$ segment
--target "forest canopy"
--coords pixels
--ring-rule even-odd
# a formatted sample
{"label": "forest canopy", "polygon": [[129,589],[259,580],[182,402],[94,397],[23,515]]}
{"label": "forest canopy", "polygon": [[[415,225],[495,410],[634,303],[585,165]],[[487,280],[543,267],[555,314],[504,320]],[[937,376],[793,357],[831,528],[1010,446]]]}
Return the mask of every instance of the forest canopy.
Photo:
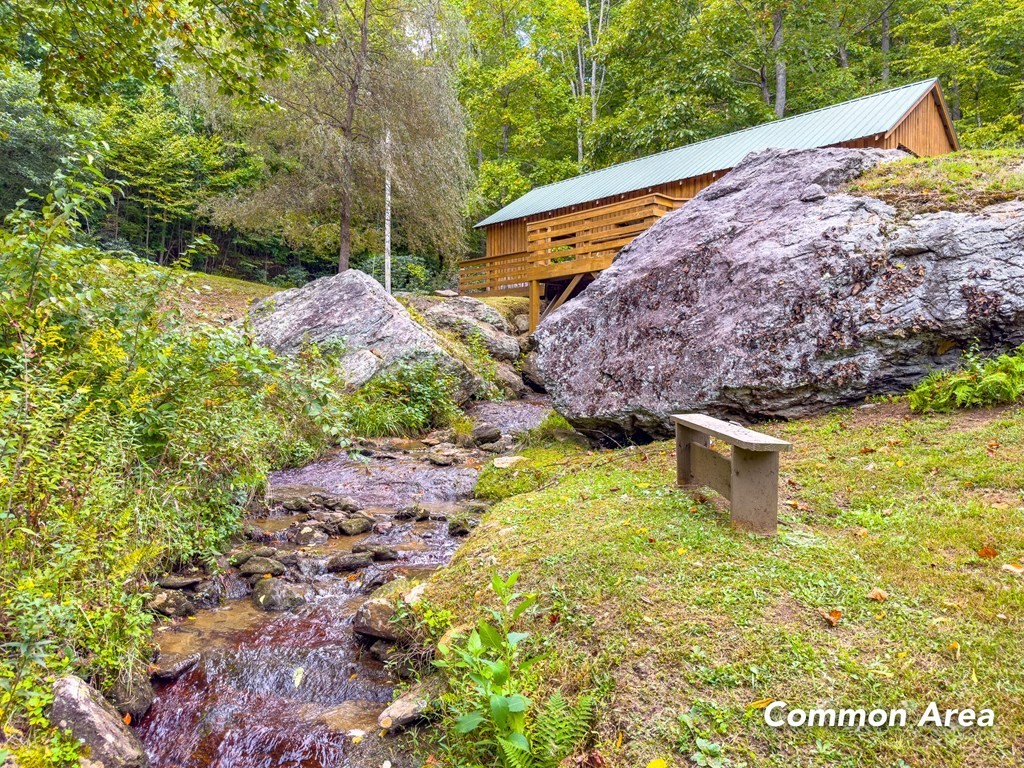
{"label": "forest canopy", "polygon": [[932,0],[462,0],[284,0],[222,4],[177,0],[58,4],[0,1],[0,141],[0,208],[7,214],[28,193],[44,192],[64,156],[88,150],[115,189],[114,202],[84,229],[102,248],[169,264],[187,257],[192,268],[293,285],[350,265],[381,275],[386,183],[391,182],[397,288],[431,288],[451,281],[457,261],[481,248],[472,224],[536,185],[923,78],[939,77],[964,147],[1020,146],[1024,141],[1024,0],[967,0],[954,6]]}

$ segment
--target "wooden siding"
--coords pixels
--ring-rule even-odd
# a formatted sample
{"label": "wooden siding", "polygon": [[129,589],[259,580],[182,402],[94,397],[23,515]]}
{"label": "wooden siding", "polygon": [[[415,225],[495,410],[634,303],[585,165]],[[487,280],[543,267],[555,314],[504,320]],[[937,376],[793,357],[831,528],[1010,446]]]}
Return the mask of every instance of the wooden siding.
{"label": "wooden siding", "polygon": [[959,148],[943,114],[945,106],[937,92],[933,90],[907,114],[885,138],[885,147],[890,148],[905,148],[919,156],[934,156],[949,153]]}

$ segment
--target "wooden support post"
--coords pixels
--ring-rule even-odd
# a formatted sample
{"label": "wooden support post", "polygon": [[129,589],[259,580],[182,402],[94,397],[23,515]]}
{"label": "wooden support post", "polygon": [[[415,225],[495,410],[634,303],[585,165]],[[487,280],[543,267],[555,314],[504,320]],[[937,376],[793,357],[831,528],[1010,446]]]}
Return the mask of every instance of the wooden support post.
{"label": "wooden support post", "polygon": [[540,281],[534,280],[530,282],[529,307],[529,328],[531,333],[536,329],[539,323],[540,315]]}
{"label": "wooden support post", "polygon": [[779,454],[773,451],[749,451],[733,445],[732,452],[732,470],[730,520],[733,527],[761,534],[774,535],[777,527]]}
{"label": "wooden support post", "polygon": [[711,444],[709,437],[676,422],[675,429],[677,468],[677,485],[682,486],[693,484],[694,480],[692,466],[692,451],[691,447],[694,443],[707,447]]}

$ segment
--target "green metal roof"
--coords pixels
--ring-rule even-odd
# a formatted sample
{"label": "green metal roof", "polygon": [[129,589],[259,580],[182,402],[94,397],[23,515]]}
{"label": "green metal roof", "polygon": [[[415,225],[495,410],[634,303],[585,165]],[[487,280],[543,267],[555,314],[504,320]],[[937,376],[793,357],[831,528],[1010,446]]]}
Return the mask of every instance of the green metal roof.
{"label": "green metal roof", "polygon": [[824,147],[888,132],[937,84],[937,80],[930,79],[716,137],[619,164],[534,189],[475,225],[480,227],[689,178],[734,167],[749,153],[770,148],[807,148]]}

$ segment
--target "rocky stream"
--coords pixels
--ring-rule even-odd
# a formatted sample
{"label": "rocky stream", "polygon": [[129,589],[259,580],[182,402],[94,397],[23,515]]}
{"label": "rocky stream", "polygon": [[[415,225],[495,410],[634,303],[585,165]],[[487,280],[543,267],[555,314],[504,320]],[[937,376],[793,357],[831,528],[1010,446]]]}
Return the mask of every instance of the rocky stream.
{"label": "rocky stream", "polygon": [[[476,441],[465,439],[458,447],[436,435],[421,441],[397,439],[364,444],[358,456],[339,451],[305,467],[272,474],[267,507],[248,521],[247,542],[229,554],[210,596],[209,580],[178,573],[163,580],[164,609],[175,617],[156,631],[159,654],[154,670],[155,698],[135,728],[153,768],[335,768],[410,764],[409,742],[380,735],[397,683],[386,662],[392,649],[388,617],[375,616],[373,592],[383,589],[410,603],[419,597],[413,585],[447,562],[487,505],[471,499],[480,466],[496,453],[509,450],[516,434],[539,423],[549,410],[545,400],[532,400],[481,405]],[[398,591],[393,582],[408,579]]]}

